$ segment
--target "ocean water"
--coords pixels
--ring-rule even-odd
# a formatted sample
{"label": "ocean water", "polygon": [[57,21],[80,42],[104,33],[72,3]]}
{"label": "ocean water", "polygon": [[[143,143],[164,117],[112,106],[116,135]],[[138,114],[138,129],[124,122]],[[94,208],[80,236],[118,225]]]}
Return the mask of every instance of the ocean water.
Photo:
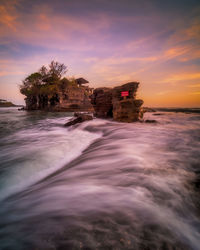
{"label": "ocean water", "polygon": [[158,123],[142,123],[138,122],[130,124],[119,123],[109,120],[97,119],[69,128],[62,126],[66,121],[72,117],[73,113],[52,113],[19,111],[15,108],[0,108],[0,249],[7,250],[85,249],[100,249],[168,250],[200,249],[200,113],[195,110],[187,110],[187,112],[176,112],[165,110],[158,113],[145,113],[145,119],[155,119]]}

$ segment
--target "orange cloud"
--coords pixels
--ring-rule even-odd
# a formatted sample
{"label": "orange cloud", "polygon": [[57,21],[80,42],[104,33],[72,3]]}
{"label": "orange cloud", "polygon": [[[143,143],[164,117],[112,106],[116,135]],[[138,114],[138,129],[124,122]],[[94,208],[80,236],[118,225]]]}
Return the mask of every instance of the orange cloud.
{"label": "orange cloud", "polygon": [[178,56],[184,55],[186,53],[190,50],[190,47],[186,46],[181,46],[183,47],[173,47],[169,49],[165,52],[164,58],[166,57],[168,59],[174,58]]}
{"label": "orange cloud", "polygon": [[191,93],[189,94],[191,95],[200,95],[200,92],[193,92]]}
{"label": "orange cloud", "polygon": [[186,87],[195,88],[200,87],[200,84],[191,84],[193,85],[189,85]]}
{"label": "orange cloud", "polygon": [[0,77],[5,76],[18,75],[25,75],[25,72],[19,71],[0,71]]}
{"label": "orange cloud", "polygon": [[175,22],[174,30],[176,30],[176,31],[168,40],[168,44],[172,44],[176,43],[177,44],[179,43],[193,40],[194,41],[200,42],[200,19],[198,14],[190,23],[188,23],[183,25],[183,23],[181,23],[181,28],[179,23],[178,26]]}
{"label": "orange cloud", "polygon": [[194,72],[196,73],[187,73],[177,74],[170,76],[167,78],[162,80],[162,83],[168,83],[175,82],[184,81],[191,80],[200,79],[200,73],[198,72]]}
{"label": "orange cloud", "polygon": [[[98,14],[94,15],[77,17],[68,13],[64,14],[60,14],[54,13],[52,6],[41,4],[40,7],[33,8],[30,13],[19,13],[15,5],[8,1],[11,5],[9,5],[5,0],[0,6],[0,42],[7,43],[11,40],[15,40],[15,42],[28,44],[38,46],[45,46],[46,48],[65,49],[75,49],[78,51],[91,49],[96,47],[92,44],[88,45],[88,41],[91,38],[98,38],[99,41],[104,39],[102,35],[100,35],[102,30],[108,28],[110,25],[111,20],[106,15]],[[19,32],[10,32],[9,28],[13,31],[21,31]],[[75,34],[76,33],[78,34],[78,39]]]}
{"label": "orange cloud", "polygon": [[6,29],[11,29],[12,31],[16,31],[17,29],[17,21],[18,15],[16,10],[16,6],[17,6],[19,1],[13,0],[15,1],[11,1],[10,0],[6,1],[2,1],[2,3],[0,5],[0,20],[1,32],[6,30],[2,28],[4,27],[5,25]]}
{"label": "orange cloud", "polygon": [[194,39],[199,41],[200,43],[200,19],[198,18],[194,19],[194,20],[191,26],[184,31],[185,34],[188,39]]}

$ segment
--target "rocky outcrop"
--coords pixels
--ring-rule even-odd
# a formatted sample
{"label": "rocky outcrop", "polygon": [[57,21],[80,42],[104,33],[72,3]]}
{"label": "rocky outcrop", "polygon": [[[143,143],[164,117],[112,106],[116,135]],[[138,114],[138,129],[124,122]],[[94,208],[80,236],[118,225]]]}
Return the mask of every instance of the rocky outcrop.
{"label": "rocky outcrop", "polygon": [[94,108],[95,113],[93,114],[97,117],[102,118],[106,118],[113,117],[114,121],[127,122],[131,122],[138,121],[141,117],[142,119],[143,113],[141,107],[143,103],[142,99],[141,101],[136,99],[136,94],[139,84],[138,82],[131,82],[114,88],[113,89],[109,88],[99,88],[95,89],[92,96],[91,97],[91,102]]}
{"label": "rocky outcrop", "polygon": [[150,123],[157,123],[157,121],[156,120],[152,120],[148,119],[143,122]]}
{"label": "rocky outcrop", "polygon": [[112,89],[110,88],[98,88],[93,91],[93,95],[91,97],[91,104],[93,105],[94,109],[94,115],[97,117],[101,118],[105,118],[112,117],[112,111],[113,107],[112,102]]}
{"label": "rocky outcrop", "polygon": [[59,102],[56,106],[55,108],[60,109],[62,109],[68,111],[77,111],[75,110],[84,111],[93,111],[93,110],[89,96],[91,95],[92,91],[93,90],[88,87],[82,86],[78,87],[76,86],[72,86],[65,89],[61,92],[61,90],[58,94],[59,98]]}
{"label": "rocky outcrop", "polygon": [[[115,87],[112,92],[113,116],[114,120],[124,122],[132,122],[137,121],[141,118],[143,114],[140,107],[142,106],[143,102],[142,100],[137,100],[136,98],[136,94],[138,87],[139,83],[137,82],[131,82],[121,86]],[[122,97],[123,93],[128,95],[127,96],[123,96]]]}
{"label": "rocky outcrop", "polygon": [[90,114],[82,113],[75,113],[74,116],[75,117],[77,118],[74,118],[67,122],[64,126],[67,127],[74,125],[78,123],[83,123],[81,122],[92,120],[93,118],[94,117]]}
{"label": "rocky outcrop", "polygon": [[93,89],[88,87],[89,86],[83,86],[79,84],[79,85],[75,83],[73,84],[68,84],[68,85],[61,88],[57,87],[57,90],[47,94],[46,93],[31,94],[27,95],[25,99],[26,105],[26,109],[29,110],[36,110],[57,111],[93,111],[93,107],[91,104],[90,97],[89,97],[92,93]]}

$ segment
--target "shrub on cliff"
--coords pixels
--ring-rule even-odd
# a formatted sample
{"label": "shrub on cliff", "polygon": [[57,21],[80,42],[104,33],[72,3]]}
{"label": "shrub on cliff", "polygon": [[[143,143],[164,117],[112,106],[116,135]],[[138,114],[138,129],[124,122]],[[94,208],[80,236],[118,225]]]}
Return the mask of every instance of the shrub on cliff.
{"label": "shrub on cliff", "polygon": [[36,72],[31,74],[25,78],[20,86],[20,92],[24,95],[28,96],[33,95],[52,95],[56,93],[60,87],[66,84],[67,82],[69,85],[70,81],[66,78],[61,79],[63,75],[67,72],[67,68],[65,65],[58,62],[52,61],[49,65],[49,69],[44,66],[43,66]]}

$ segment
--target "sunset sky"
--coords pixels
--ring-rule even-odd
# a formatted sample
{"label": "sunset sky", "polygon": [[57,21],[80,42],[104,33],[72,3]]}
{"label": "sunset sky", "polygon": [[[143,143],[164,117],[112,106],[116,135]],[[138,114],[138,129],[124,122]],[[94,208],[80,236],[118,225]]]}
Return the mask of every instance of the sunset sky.
{"label": "sunset sky", "polygon": [[64,63],[68,66],[67,76],[84,77],[90,82],[91,87],[105,86],[110,87],[133,81],[140,81],[140,86],[137,97],[144,99],[145,106],[176,107],[200,107],[200,0],[65,0],[0,0],[0,98],[10,100],[18,104],[23,104],[24,97],[19,92],[18,86],[27,75],[39,69],[43,64],[48,65],[52,59]]}

